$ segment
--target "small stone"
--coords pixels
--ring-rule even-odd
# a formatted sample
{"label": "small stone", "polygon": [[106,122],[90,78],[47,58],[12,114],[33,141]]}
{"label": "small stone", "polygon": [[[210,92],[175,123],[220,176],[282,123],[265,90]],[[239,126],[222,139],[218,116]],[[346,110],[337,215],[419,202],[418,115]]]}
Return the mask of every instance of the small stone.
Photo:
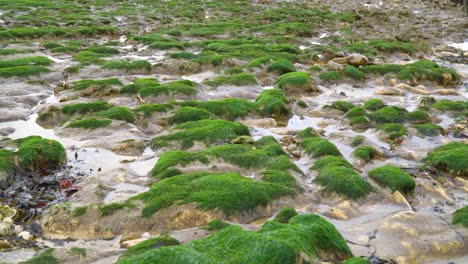
{"label": "small stone", "polygon": [[325,121],[321,120],[323,121],[321,121],[317,123],[318,127],[323,128],[327,127],[329,124]]}
{"label": "small stone", "polygon": [[0,240],[0,249],[9,249],[13,247],[8,241]]}
{"label": "small stone", "polygon": [[291,153],[294,157],[300,158],[302,153],[301,152],[300,150],[296,150]]}
{"label": "small stone", "polygon": [[297,145],[293,144],[292,144],[288,146],[287,149],[289,152],[295,152],[293,151],[297,150]]}
{"label": "small stone", "polygon": [[377,89],[375,92],[376,95],[381,95],[396,96],[400,96],[404,95],[404,92],[400,90],[392,88],[380,88],[382,89]]}
{"label": "small stone", "polygon": [[329,70],[336,71],[340,72],[343,71],[344,67],[343,65],[332,61],[330,61],[327,63],[327,67]]}
{"label": "small stone", "polygon": [[13,235],[15,230],[14,225],[12,223],[0,222],[0,236],[2,236],[4,237]]}
{"label": "small stone", "polygon": [[335,58],[330,61],[337,64],[342,64],[344,65],[348,63],[348,61],[347,57],[337,57],[339,58]]}
{"label": "small stone", "polygon": [[31,240],[33,237],[29,232],[25,231],[21,232],[18,235],[18,237],[20,237],[24,239],[25,240]]}
{"label": "small stone", "polygon": [[368,64],[368,59],[366,56],[359,54],[353,53],[355,54],[351,54],[346,57],[348,63],[354,66],[364,66]]}

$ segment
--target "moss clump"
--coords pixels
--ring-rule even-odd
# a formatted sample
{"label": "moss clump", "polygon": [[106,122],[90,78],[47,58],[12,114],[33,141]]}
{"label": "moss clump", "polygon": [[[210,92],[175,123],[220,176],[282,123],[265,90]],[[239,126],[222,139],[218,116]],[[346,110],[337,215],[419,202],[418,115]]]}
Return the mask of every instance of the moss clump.
{"label": "moss clump", "polygon": [[188,101],[180,102],[181,105],[195,107],[206,110],[219,117],[225,119],[230,120],[234,120],[238,118],[242,118],[253,112],[256,108],[256,103],[251,102],[245,99],[237,98],[229,98],[225,99],[205,101]]}
{"label": "moss clump", "polygon": [[12,67],[0,68],[0,77],[4,78],[15,77],[13,76],[20,77],[24,77],[36,75],[39,75],[43,73],[47,73],[51,71],[50,70],[44,67],[40,66],[33,66],[27,65],[29,66],[20,66]]}
{"label": "moss clump", "polygon": [[290,207],[285,207],[287,208],[283,208],[275,217],[273,221],[281,223],[288,223],[288,222],[290,219],[298,214],[294,208]]}
{"label": "moss clump", "polygon": [[203,228],[210,231],[217,231],[229,226],[231,225],[219,219],[215,219],[211,221]]}
{"label": "moss clump", "polygon": [[289,60],[285,59],[281,59],[275,61],[268,66],[267,71],[272,72],[274,72],[280,74],[285,74],[291,72],[295,72],[296,70],[294,66]]}
{"label": "moss clump", "polygon": [[292,264],[297,263],[298,259],[305,258],[315,261],[335,261],[348,258],[352,255],[345,241],[333,225],[317,215],[309,214],[305,215],[298,215],[290,219],[286,225],[272,221],[265,223],[259,231],[246,231],[237,226],[229,226],[205,238],[179,246],[171,247],[162,247],[118,262],[118,264],[135,263],[204,263],[208,264],[221,263],[264,263],[273,263]]}
{"label": "moss clump", "polygon": [[134,110],[135,113],[141,113],[145,116],[150,116],[154,113],[163,112],[165,112],[175,107],[171,104],[144,104],[136,107]]}
{"label": "moss clump", "polygon": [[52,64],[54,62],[49,59],[49,58],[42,56],[36,56],[32,57],[28,57],[10,60],[0,60],[0,68],[8,68],[22,66],[34,65],[37,66],[48,66]]}
{"label": "moss clump", "polygon": [[73,247],[71,249],[72,254],[78,256],[82,257],[86,257],[87,253],[86,249],[85,248]]}
{"label": "moss clump", "polygon": [[148,239],[135,245],[130,247],[123,253],[119,259],[119,262],[122,261],[127,258],[134,256],[136,256],[161,247],[172,246],[180,245],[180,242],[178,240],[166,235],[162,235],[157,237]]}
{"label": "moss clump", "polygon": [[14,167],[14,162],[13,160],[14,156],[14,152],[10,150],[4,149],[0,149],[0,179],[4,178],[1,176],[5,176],[7,175],[11,172]]}
{"label": "moss clump", "polygon": [[100,205],[98,209],[99,209],[100,215],[102,217],[108,216],[113,214],[117,211],[127,208],[129,209],[133,209],[137,206],[132,203],[127,201],[125,202],[121,202],[108,204]]}
{"label": "moss clump", "polygon": [[110,79],[94,80],[88,79],[71,82],[71,86],[75,92],[76,91],[77,91],[86,89],[92,86],[97,86],[101,90],[113,86],[119,86],[123,84],[116,78],[108,78]]}
{"label": "moss clump", "polygon": [[343,75],[339,72],[335,71],[326,71],[328,72],[324,72],[320,73],[318,77],[322,80],[325,81],[334,81],[343,79]]}
{"label": "moss clump", "polygon": [[207,210],[221,209],[227,215],[237,212],[245,212],[253,209],[259,206],[266,206],[273,200],[286,195],[294,195],[293,191],[280,184],[270,183],[259,181],[244,177],[237,173],[229,173],[221,174],[205,172],[192,173],[174,176],[170,178],[164,179],[152,185],[148,192],[139,195],[135,198],[142,200],[146,205],[143,211],[143,216],[147,217],[164,208],[176,204],[181,204],[196,203],[200,209]]}
{"label": "moss clump", "polygon": [[217,117],[208,111],[198,108],[187,106],[186,106],[177,110],[174,114],[170,119],[170,122],[178,124],[183,123],[190,121],[196,121],[206,119],[216,119]]}
{"label": "moss clump", "polygon": [[286,97],[281,90],[277,89],[268,89],[270,90],[265,90],[256,98],[257,109],[261,114],[262,116],[273,117],[286,117],[290,115],[290,111],[288,105],[289,100]]}
{"label": "moss clump", "polygon": [[187,80],[178,80],[171,82],[167,83],[157,86],[152,86],[141,88],[138,93],[142,97],[167,95],[171,96],[178,95],[183,95],[188,96],[197,94],[198,90],[197,89],[197,83]]}
{"label": "moss clump", "polygon": [[58,169],[62,165],[66,163],[67,155],[65,150],[61,143],[57,141],[43,138],[38,138],[34,137],[29,139],[22,142],[18,149],[17,154],[20,160],[20,166],[24,169],[32,171],[54,169]]}
{"label": "moss clump", "polygon": [[287,94],[291,94],[312,93],[317,91],[315,82],[309,74],[305,72],[291,72],[283,75],[279,77],[275,83],[276,86],[281,89]]}
{"label": "moss clump", "polygon": [[389,140],[393,140],[401,137],[407,134],[407,130],[405,126],[404,126],[400,124],[390,123],[388,124],[383,124],[376,127],[376,128],[384,133]]}
{"label": "moss clump", "polygon": [[330,194],[336,194],[352,200],[357,200],[366,197],[369,193],[373,191],[373,187],[357,173],[347,161],[337,158],[325,157],[315,163],[312,169],[318,169],[319,171],[318,175],[314,178],[313,182],[322,186],[322,192]]}
{"label": "moss clump", "polygon": [[460,174],[464,176],[468,176],[468,145],[460,142],[452,142],[445,145],[439,147],[433,150],[424,160],[426,164],[451,173]]}
{"label": "moss clump", "polygon": [[254,68],[260,68],[261,66],[266,64],[270,62],[270,58],[267,56],[263,57],[261,57],[253,60],[251,61],[247,64],[247,68],[251,69]]}
{"label": "moss clump", "polygon": [[346,101],[338,100],[339,101],[334,101],[331,105],[327,106],[323,106],[326,107],[330,107],[336,109],[337,109],[346,113],[347,112],[356,107],[355,105],[351,103]]}
{"label": "moss clump", "polygon": [[117,70],[134,71],[140,70],[143,71],[149,71],[153,68],[152,67],[151,63],[145,60],[128,61],[118,60],[114,60],[110,61],[107,61],[101,65],[103,68],[113,70]]}
{"label": "moss clump", "polygon": [[109,126],[112,122],[112,121],[108,119],[92,118],[85,118],[80,120],[72,121],[67,127],[71,128],[75,128],[94,129],[101,128]]}
{"label": "moss clump", "polygon": [[384,102],[380,99],[375,98],[367,101],[363,104],[363,107],[368,110],[373,111],[377,110],[381,108],[385,107],[385,106]]}
{"label": "moss clump", "polygon": [[402,123],[406,120],[405,119],[406,110],[404,109],[392,106],[386,106],[382,108],[381,108],[370,114],[370,119],[378,123]]}
{"label": "moss clump", "polygon": [[40,254],[39,255],[32,258],[27,261],[21,263],[28,264],[60,264],[60,262],[54,255],[54,249],[50,248],[44,251]]}
{"label": "moss clump", "polygon": [[415,182],[413,178],[408,174],[399,168],[391,165],[385,165],[380,167],[379,167],[368,172],[368,176],[378,184],[379,186],[389,188],[393,191],[392,192],[398,191],[404,194],[407,194],[413,191],[415,187]]}
{"label": "moss clump", "polygon": [[304,139],[314,137],[319,137],[319,134],[311,127],[309,127],[297,133],[297,136],[302,139]]}
{"label": "moss clump", "polygon": [[218,141],[229,141],[243,135],[250,135],[248,127],[239,123],[231,122],[223,120],[206,120],[191,121],[177,126],[173,129],[180,131],[167,135],[157,137],[152,140],[152,147],[154,148],[170,146],[170,142],[176,141],[180,143],[184,146],[191,147],[195,141],[200,141],[210,145]]}
{"label": "moss clump", "polygon": [[97,113],[97,115],[112,119],[126,121],[124,122],[133,123],[135,120],[135,118],[131,110],[130,110],[126,107],[120,106],[116,106],[118,107],[113,107],[107,110]]}
{"label": "moss clump", "polygon": [[368,162],[373,159],[374,159],[381,155],[380,154],[376,149],[371,146],[361,146],[354,151],[352,155],[355,157],[360,159],[366,162]]}
{"label": "moss clump", "polygon": [[423,136],[425,136],[434,137],[444,133],[444,128],[438,125],[432,124],[421,124],[417,125],[413,125],[412,127],[416,128],[419,134]]}
{"label": "moss clump", "polygon": [[406,113],[405,118],[408,122],[415,124],[419,124],[430,123],[431,121],[431,119],[428,113],[422,110],[417,110],[412,112]]}
{"label": "moss clump", "polygon": [[88,209],[88,207],[86,206],[80,206],[82,207],[77,207],[73,210],[72,215],[74,217],[79,217],[85,215]]}
{"label": "moss clump", "polygon": [[340,152],[334,144],[325,139],[319,138],[314,138],[308,138],[303,141],[300,145],[303,149],[304,147],[305,152],[315,158],[327,155],[340,156],[342,156]]}
{"label": "moss clump", "polygon": [[204,83],[210,86],[215,87],[226,85],[242,86],[253,85],[257,84],[257,79],[256,81],[255,76],[250,73],[239,73],[241,74],[237,74],[229,76],[221,76],[214,79],[205,81]]}
{"label": "moss clump", "polygon": [[349,123],[353,128],[355,130],[365,130],[371,127],[371,123],[369,119],[365,116],[357,116],[350,119]]}
{"label": "moss clump", "polygon": [[351,108],[350,110],[346,112],[345,117],[351,119],[355,117],[360,117],[367,116],[367,112],[364,108],[358,107],[353,107],[355,108]]}
{"label": "moss clump", "polygon": [[365,73],[361,72],[360,70],[355,67],[351,65],[347,65],[344,69],[343,71],[346,77],[348,77],[355,80],[363,80],[365,77]]}
{"label": "moss clump", "polygon": [[459,224],[466,228],[468,228],[468,206],[466,206],[464,207],[459,209],[454,212],[452,218],[452,223],[453,225],[457,225]]}
{"label": "moss clump", "polygon": [[104,101],[94,101],[96,102],[70,104],[63,107],[62,110],[63,113],[68,115],[81,114],[93,113],[103,111],[110,109],[112,105]]}
{"label": "moss clump", "polygon": [[428,60],[421,60],[411,64],[405,65],[397,75],[397,78],[401,80],[410,80],[414,79],[418,80],[425,80],[434,81],[444,85],[447,85],[459,79],[458,74],[453,70],[448,68],[440,67],[438,64]]}
{"label": "moss clump", "polygon": [[468,102],[464,101],[458,101],[444,100],[440,100],[430,106],[441,111],[446,111],[455,112],[468,110]]}
{"label": "moss clump", "polygon": [[137,93],[143,88],[148,87],[159,86],[160,84],[157,79],[151,78],[139,78],[135,80],[134,80],[132,84],[127,85],[121,88],[120,93],[136,94]]}
{"label": "moss clump", "polygon": [[359,136],[354,137],[353,140],[352,140],[350,145],[353,147],[356,147],[362,143],[366,138],[366,137],[358,135]]}

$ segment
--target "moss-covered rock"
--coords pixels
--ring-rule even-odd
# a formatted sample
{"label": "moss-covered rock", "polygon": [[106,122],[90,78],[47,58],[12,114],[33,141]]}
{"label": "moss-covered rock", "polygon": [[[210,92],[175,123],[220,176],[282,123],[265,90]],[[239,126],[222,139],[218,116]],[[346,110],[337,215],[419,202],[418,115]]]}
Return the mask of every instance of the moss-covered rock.
{"label": "moss-covered rock", "polygon": [[116,106],[104,111],[97,113],[97,115],[112,119],[118,120],[125,121],[129,123],[132,123],[136,120],[132,111],[126,107],[122,106]]}
{"label": "moss-covered rock", "polygon": [[208,222],[208,224],[202,228],[211,231],[217,231],[229,226],[231,225],[227,223],[226,222],[219,219],[213,219],[212,221]]}
{"label": "moss-covered rock", "polygon": [[430,123],[431,121],[431,119],[428,113],[422,110],[414,110],[416,111],[406,113],[405,118],[408,122],[415,124],[421,124]]}
{"label": "moss-covered rock", "polygon": [[311,127],[309,127],[303,130],[298,132],[297,135],[300,139],[304,139],[313,137],[317,137],[321,136]]}
{"label": "moss-covered rock", "polygon": [[373,180],[380,186],[386,188],[390,188],[393,192],[398,191],[402,193],[407,194],[413,191],[415,187],[415,182],[413,178],[408,174],[399,168],[392,165],[385,165],[380,167],[379,167],[368,172],[368,176]]}
{"label": "moss-covered rock", "polygon": [[403,109],[398,107],[390,106],[386,106],[382,108],[381,108],[370,114],[370,119],[378,123],[402,123],[406,120],[405,119],[406,110]]}
{"label": "moss-covered rock", "polygon": [[267,71],[271,72],[275,72],[281,75],[284,74],[291,72],[295,72],[296,70],[294,66],[289,60],[285,59],[281,59],[273,62],[268,66]]}
{"label": "moss-covered rock", "polygon": [[198,108],[194,107],[186,106],[175,111],[174,115],[168,120],[172,123],[178,124],[183,123],[190,121],[196,121],[206,119],[216,119],[217,117],[208,111],[203,109]]}
{"label": "moss-covered rock", "polygon": [[41,170],[58,169],[62,165],[66,163],[67,159],[67,155],[65,150],[61,143],[57,141],[49,139],[43,138],[38,138],[34,137],[27,140],[21,143],[17,152],[20,162],[20,167],[26,170],[35,171]]}
{"label": "moss-covered rock", "polygon": [[290,207],[285,207],[287,208],[283,208],[275,217],[273,221],[275,221],[281,223],[287,223],[290,219],[298,214],[294,208]]}
{"label": "moss-covered rock", "polygon": [[10,150],[6,149],[0,149],[0,181],[4,181],[11,172],[14,167],[14,152]]}
{"label": "moss-covered rock", "polygon": [[333,225],[317,215],[307,214],[309,215],[298,215],[291,218],[287,224],[272,222],[265,223],[259,231],[246,231],[237,226],[229,226],[205,238],[179,246],[171,247],[163,247],[143,253],[127,259],[119,260],[118,264],[131,263],[203,263],[207,264],[216,263],[250,263],[293,264],[306,261],[337,261],[346,259],[352,256],[351,252],[347,246],[345,241]]}
{"label": "moss-covered rock", "polygon": [[151,96],[155,97],[162,96],[168,96],[172,97],[177,96],[192,96],[198,93],[197,83],[187,80],[178,80],[174,81],[160,85],[154,86],[147,86],[143,87],[138,90],[138,94],[143,98]]}
{"label": "moss-covered rock", "polygon": [[345,117],[351,119],[357,117],[367,116],[367,111],[363,108],[359,107],[356,107],[352,108],[346,112]]}
{"label": "moss-covered rock", "polygon": [[380,99],[376,98],[366,101],[363,105],[363,107],[368,110],[373,111],[377,110],[384,107],[385,106],[384,102]]}
{"label": "moss-covered rock", "polygon": [[303,141],[300,145],[304,150],[305,152],[313,157],[319,157],[327,155],[341,156],[340,152],[334,144],[325,139],[319,138],[314,138],[316,137],[312,138],[308,138]]}
{"label": "moss-covered rock", "polygon": [[464,111],[468,110],[468,102],[464,101],[441,100],[439,100],[430,106],[441,111],[446,111],[453,112]]}
{"label": "moss-covered rock", "polygon": [[256,108],[256,103],[240,98],[229,98],[225,99],[205,101],[186,101],[178,103],[184,106],[190,106],[195,107],[206,110],[221,118],[229,120],[234,120],[238,118],[242,118],[254,112]]}
{"label": "moss-covered rock", "polygon": [[320,73],[318,77],[322,80],[325,81],[334,81],[343,79],[343,75],[339,72],[335,71],[326,71],[328,72],[324,72]]}
{"label": "moss-covered rock", "polygon": [[255,76],[250,73],[239,73],[241,74],[237,74],[229,76],[221,76],[216,78],[212,80],[208,80],[204,82],[206,84],[213,87],[216,87],[224,85],[245,86],[249,85],[253,85],[257,84],[257,80],[256,80]]}
{"label": "moss-covered rock", "polygon": [[454,142],[438,147],[431,152],[424,160],[426,164],[451,173],[465,175],[463,176],[468,176],[468,144],[463,143],[459,142]]}
{"label": "moss-covered rock", "polygon": [[291,72],[283,75],[279,77],[275,83],[276,86],[282,90],[288,95],[310,94],[311,93],[318,92],[315,82],[309,74],[305,72]]}
{"label": "moss-covered rock", "polygon": [[180,245],[180,242],[178,240],[166,235],[162,235],[157,237],[148,239],[128,248],[124,253],[120,256],[119,261],[123,261],[123,260],[133,256],[136,256],[145,252],[156,249],[160,247],[173,246]]}
{"label": "moss-covered rock", "polygon": [[113,106],[107,102],[103,101],[93,101],[95,102],[84,103],[80,103],[70,104],[63,107],[62,110],[63,113],[68,115],[81,114],[93,113],[103,111],[110,109]]}
{"label": "moss-covered rock", "polygon": [[287,118],[290,114],[290,110],[288,106],[289,101],[280,89],[271,89],[269,90],[265,90],[256,98],[257,109],[262,116],[278,118]]}
{"label": "moss-covered rock", "polygon": [[381,153],[371,146],[362,146],[358,148],[352,153],[353,156],[362,160],[366,162],[368,162],[373,159],[378,158],[381,154]]}
{"label": "moss-covered rock", "polygon": [[78,120],[73,121],[66,127],[71,128],[75,128],[94,129],[101,128],[109,126],[112,122],[112,120],[101,118],[96,118],[93,117],[89,118],[85,118]]}
{"label": "moss-covered rock", "polygon": [[346,101],[338,100],[339,101],[334,101],[331,105],[327,105],[323,107],[325,108],[328,107],[339,110],[345,113],[356,107],[355,105],[351,103]]}
{"label": "moss-covered rock", "polygon": [[382,124],[376,127],[376,128],[382,132],[385,139],[390,141],[402,137],[407,134],[407,130],[406,127],[400,124],[390,123],[386,124]]}
{"label": "moss-covered rock", "polygon": [[434,137],[445,133],[444,128],[438,125],[432,124],[417,124],[419,125],[414,125],[411,127],[416,128],[416,129],[420,135],[424,137],[425,136]]}
{"label": "moss-covered rock", "polygon": [[468,228],[468,206],[466,206],[464,207],[459,209],[454,212],[452,218],[452,223],[453,225],[457,225],[459,224],[464,227],[467,228]]}

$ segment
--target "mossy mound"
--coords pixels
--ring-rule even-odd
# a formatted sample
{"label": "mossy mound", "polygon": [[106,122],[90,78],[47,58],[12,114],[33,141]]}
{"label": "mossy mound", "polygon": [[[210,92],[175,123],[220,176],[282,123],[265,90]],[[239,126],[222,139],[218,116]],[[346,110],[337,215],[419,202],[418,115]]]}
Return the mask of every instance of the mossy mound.
{"label": "mossy mound", "polygon": [[366,101],[363,105],[363,107],[368,110],[373,111],[377,110],[384,107],[385,106],[384,102],[380,99],[376,98]]}
{"label": "mossy mound", "polygon": [[78,91],[86,89],[90,87],[94,87],[95,86],[99,88],[99,90],[103,90],[107,88],[109,88],[113,86],[121,86],[122,84],[119,79],[115,78],[108,78],[110,79],[95,80],[87,79],[83,80],[75,81],[70,84],[72,88],[74,91]]}
{"label": "mossy mound", "polygon": [[358,135],[359,136],[354,137],[353,140],[352,140],[350,145],[353,147],[356,147],[360,145],[366,138],[366,137]]}
{"label": "mossy mound", "polygon": [[26,77],[32,75],[38,75],[42,73],[46,73],[50,71],[43,66],[49,66],[54,62],[46,57],[42,56],[32,56],[34,57],[29,57],[7,60],[0,60],[0,77],[7,78],[15,76],[20,77]]}
{"label": "mossy mound", "polygon": [[424,160],[426,164],[432,166],[441,170],[465,176],[468,176],[468,145],[460,142],[452,142],[434,149]]}
{"label": "mossy mound", "polygon": [[4,180],[5,177],[10,174],[15,165],[14,162],[14,152],[10,150],[6,149],[0,149],[0,180]]}
{"label": "mossy mound", "polygon": [[412,112],[406,113],[405,117],[406,121],[407,121],[414,124],[420,124],[431,123],[431,119],[428,113],[422,110],[417,110]]}
{"label": "mossy mound", "polygon": [[391,165],[386,165],[379,167],[368,172],[368,176],[378,184],[379,186],[391,189],[393,192],[398,191],[404,194],[407,194],[413,191],[415,187],[415,182],[413,178],[408,174],[399,168]]}
{"label": "mossy mound", "polygon": [[130,123],[132,123],[136,120],[132,111],[126,107],[120,106],[116,106],[104,111],[97,113],[98,116],[102,116],[108,118],[117,120],[121,120]]}
{"label": "mossy mound", "polygon": [[197,263],[213,264],[218,263],[248,263],[293,264],[305,261],[337,261],[346,259],[352,256],[351,252],[343,238],[333,225],[318,215],[309,214],[293,216],[286,225],[272,221],[265,223],[259,231],[246,231],[237,226],[229,226],[205,238],[179,246],[169,247],[163,247],[140,254],[130,258],[118,261],[119,264],[134,263]]}
{"label": "mossy mound", "polygon": [[160,210],[175,204],[181,204],[196,203],[198,207],[204,210],[212,210],[219,209],[228,215],[238,212],[246,212],[260,206],[266,206],[272,201],[283,196],[294,195],[294,191],[280,184],[254,180],[243,176],[237,173],[226,173],[222,174],[206,172],[197,172],[193,173],[178,175],[164,179],[152,185],[149,191],[134,197],[143,201],[146,205],[143,211],[143,216],[148,217]]}
{"label": "mossy mound", "polygon": [[281,59],[273,62],[268,66],[267,71],[277,73],[281,75],[284,74],[291,72],[295,72],[296,70],[294,66],[289,60],[285,59]]}
{"label": "mossy mound", "polygon": [[351,108],[349,111],[348,110],[344,116],[347,118],[351,119],[357,117],[362,117],[367,116],[367,112],[364,108],[360,107],[353,107],[355,108]]}
{"label": "mossy mound", "polygon": [[311,127],[309,127],[305,129],[301,131],[300,131],[296,134],[299,138],[303,139],[315,137],[319,137],[320,135]]}
{"label": "mossy mound", "polygon": [[344,69],[343,72],[345,76],[355,80],[359,80],[360,81],[364,79],[365,77],[365,73],[364,73],[357,68],[351,65],[347,65]]}
{"label": "mossy mound", "polygon": [[277,89],[271,89],[269,90],[265,90],[256,98],[257,109],[261,114],[262,116],[278,118],[284,117],[283,118],[290,116],[290,111],[288,105],[289,100],[286,97],[281,90]]}
{"label": "mossy mound", "polygon": [[101,128],[109,126],[112,122],[113,121],[108,119],[96,118],[93,117],[89,118],[85,118],[78,120],[73,121],[66,127],[71,128],[75,128],[94,129]]}
{"label": "mossy mound", "polygon": [[340,156],[342,156],[340,152],[334,144],[325,139],[313,137],[314,138],[308,138],[303,141],[300,145],[305,151],[308,154],[315,158],[327,155]]}
{"label": "mossy mound", "polygon": [[93,113],[103,111],[110,109],[113,106],[107,102],[103,101],[93,101],[95,102],[84,103],[80,103],[70,104],[63,107],[62,110],[63,113],[68,115],[81,114]]}
{"label": "mossy mound", "polygon": [[179,241],[169,236],[165,235],[162,235],[157,237],[148,239],[135,245],[130,247],[120,256],[119,260],[121,261],[127,258],[141,254],[146,252],[152,250],[156,249],[160,247],[173,246],[180,245]]}
{"label": "mossy mound", "polygon": [[183,123],[190,121],[196,121],[206,119],[217,119],[217,117],[208,111],[203,109],[188,106],[184,106],[175,111],[174,115],[168,120],[172,123],[178,124]]}
{"label": "mossy mound", "polygon": [[341,157],[335,156],[325,156],[314,162],[313,166],[309,169],[314,170],[320,170],[327,167],[327,166],[344,167],[349,168],[353,168],[353,166],[345,159]]}
{"label": "mossy mound", "polygon": [[466,228],[468,228],[468,206],[466,206],[464,207],[459,209],[454,212],[452,218],[452,223],[453,225],[457,225],[459,224]]}
{"label": "mossy mound", "polygon": [[125,86],[120,89],[120,93],[135,94],[139,92],[142,88],[148,87],[159,86],[160,84],[157,79],[151,78],[138,78],[133,81],[133,83]]}
{"label": "mossy mound", "polygon": [[335,71],[326,71],[328,72],[324,72],[320,73],[318,77],[322,80],[324,81],[328,81],[329,82],[343,79],[343,75],[339,72]]}
{"label": "mossy mound", "polygon": [[353,156],[362,160],[366,162],[370,162],[369,161],[378,157],[382,154],[379,154],[381,153],[371,146],[362,146],[358,148],[352,153]]}
{"label": "mossy mound", "polygon": [[19,163],[20,167],[26,170],[35,171],[41,170],[58,169],[62,165],[66,163],[67,159],[67,155],[65,150],[61,143],[57,141],[43,138],[39,137],[32,137],[22,142],[19,147],[17,153],[20,162]]}
{"label": "mossy mound", "polygon": [[464,101],[441,100],[440,100],[431,105],[431,107],[437,109],[441,111],[446,111],[453,112],[464,111],[468,110],[468,102]]}
{"label": "mossy mound", "polygon": [[382,124],[377,126],[376,128],[382,132],[384,133],[385,137],[389,140],[394,140],[398,138],[402,137],[407,134],[407,130],[406,127],[400,124],[390,123],[386,124]]}
{"label": "mossy mound", "polygon": [[283,75],[279,77],[275,83],[276,86],[282,90],[288,95],[308,94],[313,93],[318,91],[315,82],[309,74],[305,72],[291,72]]}
{"label": "mossy mound", "polygon": [[187,80],[179,80],[167,83],[157,86],[147,86],[142,88],[138,90],[139,95],[143,98],[145,97],[152,96],[156,97],[164,95],[169,96],[177,96],[175,95],[189,96],[193,95],[198,94],[197,83]]}
{"label": "mossy mound", "polygon": [[285,207],[287,208],[283,208],[275,217],[273,221],[281,223],[288,223],[288,222],[290,219],[298,214],[294,208],[290,207]]}
{"label": "mossy mound", "polygon": [[205,81],[204,83],[212,87],[216,87],[224,85],[244,86],[251,85],[256,85],[257,83],[255,76],[250,73],[239,73],[241,74],[237,74],[229,76],[221,76],[214,79]]}
{"label": "mossy mound", "polygon": [[416,125],[413,125],[412,127],[417,129],[418,133],[424,137],[425,136],[434,137],[445,133],[444,128],[438,125],[432,124],[420,124]]}
{"label": "mossy mound", "polygon": [[238,118],[242,118],[255,111],[256,104],[245,99],[239,98],[228,98],[226,99],[215,100],[205,101],[188,101],[180,102],[179,104],[184,106],[188,106],[200,108],[210,112],[220,118],[230,120],[234,120]]}
{"label": "mossy mound", "polygon": [[213,219],[213,220],[209,222],[206,226],[203,227],[203,229],[211,231],[217,231],[229,226],[231,225],[219,219]]}
{"label": "mossy mound", "polygon": [[405,120],[405,115],[407,111],[404,109],[398,107],[390,106],[386,106],[384,107],[379,109],[370,114],[370,119],[376,122],[377,123],[403,123]]}
{"label": "mossy mound", "polygon": [[331,108],[339,110],[345,113],[356,107],[355,105],[349,102],[340,100],[336,100],[338,101],[334,101],[331,105],[327,105],[323,107],[326,108]]}
{"label": "mossy mound", "polygon": [[184,148],[190,148],[194,143],[196,141],[204,142],[208,146],[217,142],[221,142],[229,141],[243,135],[250,135],[248,127],[239,123],[222,120],[212,120],[204,119],[206,120],[191,121],[178,125],[174,128],[177,132],[170,134],[157,137],[153,139],[151,143],[153,148],[169,147],[174,143],[179,144]]}

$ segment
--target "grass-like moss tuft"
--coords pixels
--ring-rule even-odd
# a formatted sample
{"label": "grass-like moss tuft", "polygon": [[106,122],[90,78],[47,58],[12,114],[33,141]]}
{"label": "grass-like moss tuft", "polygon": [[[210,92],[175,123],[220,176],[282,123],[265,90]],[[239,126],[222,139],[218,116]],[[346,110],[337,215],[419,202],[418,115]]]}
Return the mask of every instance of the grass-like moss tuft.
{"label": "grass-like moss tuft", "polygon": [[452,223],[453,225],[457,225],[459,224],[466,228],[468,228],[468,206],[466,206],[464,207],[459,209],[454,212],[452,218]]}
{"label": "grass-like moss tuft", "polygon": [[317,91],[316,87],[315,82],[309,74],[305,72],[291,72],[283,75],[279,77],[275,83],[276,86],[281,89],[287,94],[301,94],[312,93]]}
{"label": "grass-like moss tuft", "polygon": [[71,128],[75,128],[94,129],[101,128],[109,126],[112,122],[112,120],[99,118],[89,117],[91,118],[85,118],[78,120],[72,121],[67,127]]}
{"label": "grass-like moss tuft", "polygon": [[376,149],[371,146],[362,146],[358,148],[351,154],[355,157],[367,162],[380,156],[380,154]]}
{"label": "grass-like moss tuft", "polygon": [[288,222],[290,219],[298,214],[294,208],[290,207],[285,207],[276,215],[273,221],[275,221],[281,223],[288,223]]}
{"label": "grass-like moss tuft", "polygon": [[392,165],[385,165],[380,167],[379,167],[368,172],[368,176],[378,184],[379,186],[388,188],[392,190],[392,192],[398,191],[404,194],[407,194],[413,191],[415,187],[415,182],[413,178],[408,174],[399,168]]}
{"label": "grass-like moss tuft", "polygon": [[445,145],[438,147],[431,152],[424,160],[426,164],[448,172],[451,172],[455,174],[468,175],[468,144],[463,143],[459,142],[452,142]]}
{"label": "grass-like moss tuft", "polygon": [[295,72],[296,70],[294,66],[289,60],[285,59],[281,59],[273,62],[268,66],[267,71],[272,72],[274,72],[280,74],[285,74],[291,72]]}
{"label": "grass-like moss tuft", "polygon": [[40,138],[33,137],[21,143],[17,152],[17,154],[20,160],[20,166],[24,169],[34,171],[41,170],[56,169],[65,164],[67,159],[67,155],[65,150],[61,143],[57,141],[49,139],[44,138]]}
{"label": "grass-like moss tuft", "polygon": [[300,145],[304,150],[305,152],[313,157],[319,157],[327,155],[340,156],[342,156],[340,152],[334,144],[325,139],[314,137],[312,138],[308,138],[303,141]]}
{"label": "grass-like moss tuft", "polygon": [[214,79],[205,81],[204,83],[212,87],[216,87],[224,85],[244,86],[257,84],[257,80],[256,80],[255,76],[250,73],[240,73],[235,75],[227,76],[221,76],[217,77]]}

